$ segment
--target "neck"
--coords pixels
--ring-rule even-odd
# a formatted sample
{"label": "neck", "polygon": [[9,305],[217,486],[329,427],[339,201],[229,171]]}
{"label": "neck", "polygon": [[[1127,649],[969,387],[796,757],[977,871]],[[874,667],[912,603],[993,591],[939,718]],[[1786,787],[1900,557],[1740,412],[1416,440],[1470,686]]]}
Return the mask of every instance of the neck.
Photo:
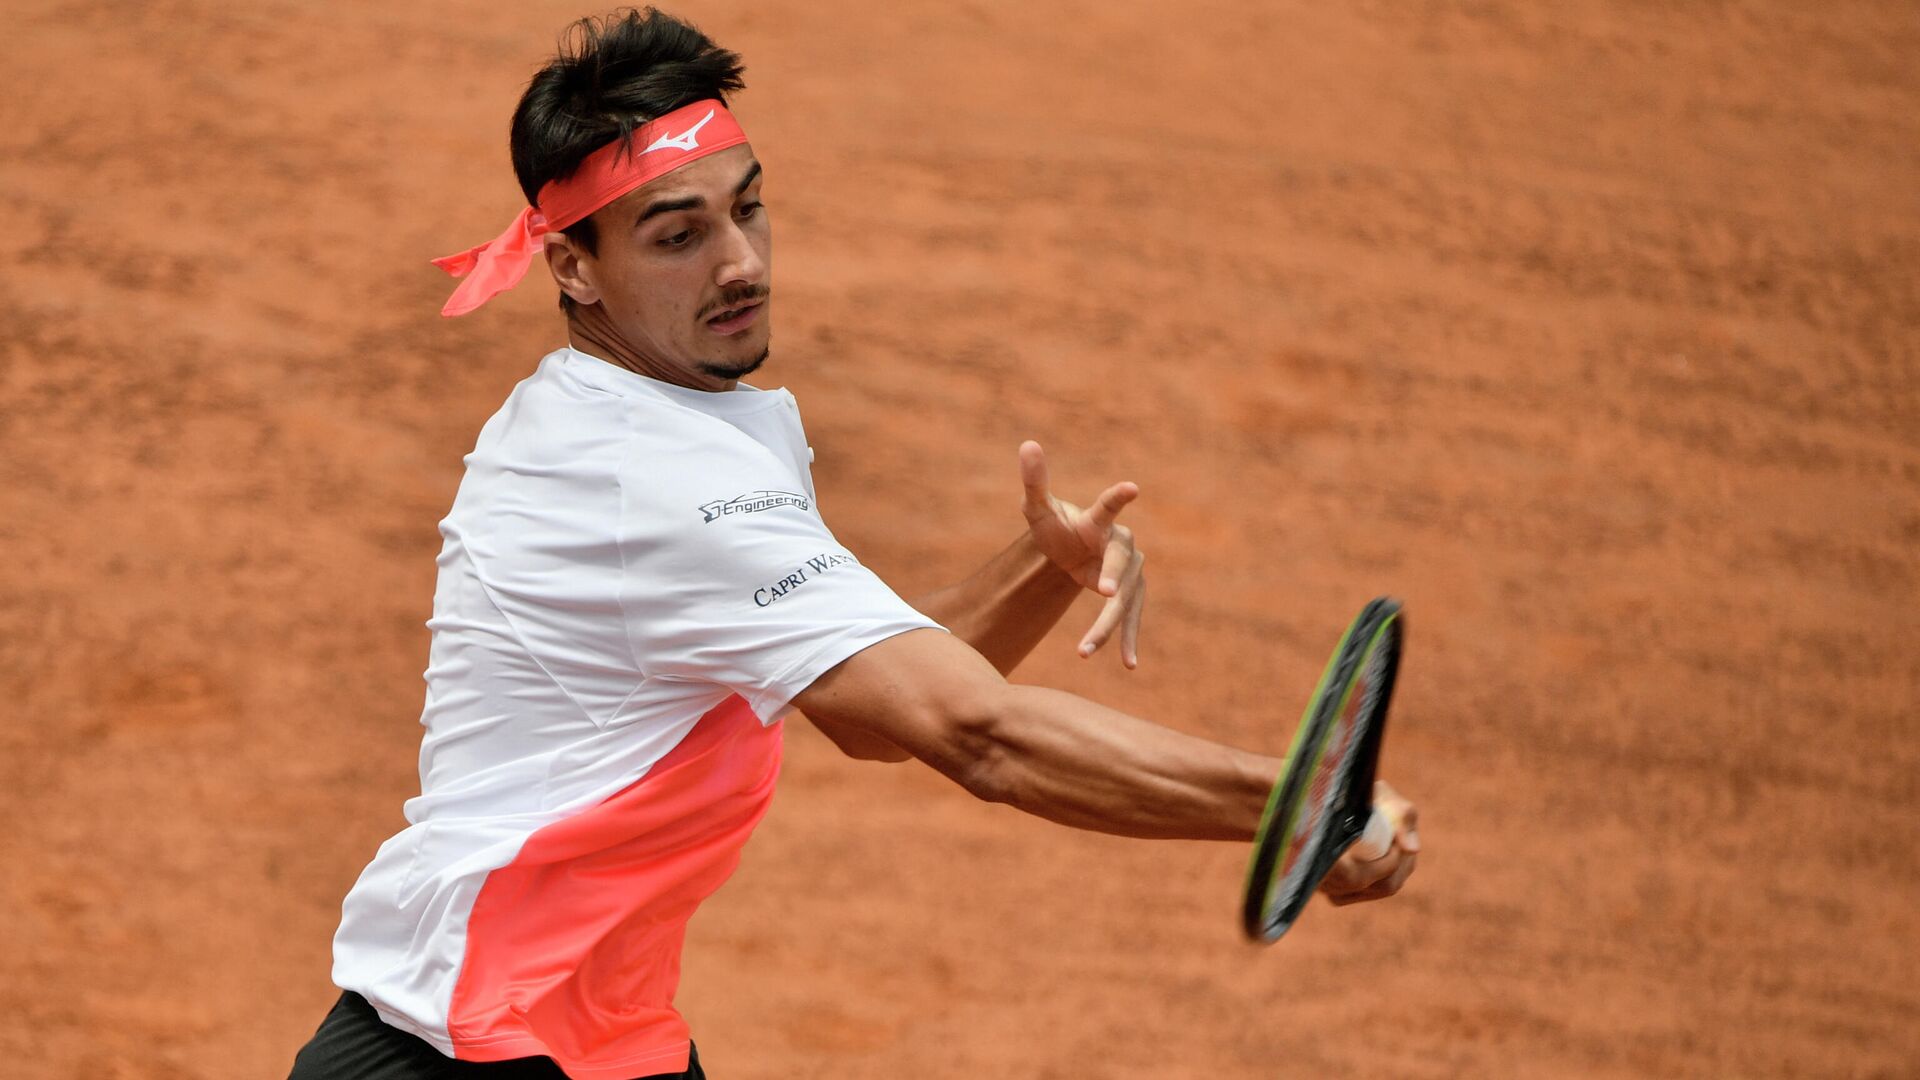
{"label": "neck", "polygon": [[696,390],[711,392],[731,392],[738,382],[738,378],[722,378],[660,360],[646,350],[635,346],[608,318],[602,304],[576,305],[569,312],[567,325],[569,344],[576,349],[651,379]]}

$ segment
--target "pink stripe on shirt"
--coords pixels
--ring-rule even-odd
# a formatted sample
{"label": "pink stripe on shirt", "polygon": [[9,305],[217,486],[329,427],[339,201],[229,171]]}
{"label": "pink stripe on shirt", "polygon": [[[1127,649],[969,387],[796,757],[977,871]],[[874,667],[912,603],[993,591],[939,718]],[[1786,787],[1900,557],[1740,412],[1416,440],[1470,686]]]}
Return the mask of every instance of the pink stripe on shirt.
{"label": "pink stripe on shirt", "polygon": [[737,694],[704,715],[684,739],[639,780],[590,809],[534,831],[511,864],[488,873],[468,920],[465,959],[453,994],[447,1030],[460,1060],[489,1061],[536,1055],[550,1056],[575,1080],[611,1080],[687,1068],[688,1028],[672,1005],[686,924],[699,903],[719,887],[737,866],[740,850],[769,805],[781,758],[781,724],[764,726]]}

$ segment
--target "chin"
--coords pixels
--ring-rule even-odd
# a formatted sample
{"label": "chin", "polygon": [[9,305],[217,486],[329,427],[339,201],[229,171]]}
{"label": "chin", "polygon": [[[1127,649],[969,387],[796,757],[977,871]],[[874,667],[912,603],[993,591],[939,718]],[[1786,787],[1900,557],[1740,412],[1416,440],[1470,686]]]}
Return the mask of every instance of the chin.
{"label": "chin", "polygon": [[755,355],[746,359],[703,362],[699,367],[704,373],[713,377],[728,380],[737,380],[759,369],[768,358],[771,349],[764,347]]}

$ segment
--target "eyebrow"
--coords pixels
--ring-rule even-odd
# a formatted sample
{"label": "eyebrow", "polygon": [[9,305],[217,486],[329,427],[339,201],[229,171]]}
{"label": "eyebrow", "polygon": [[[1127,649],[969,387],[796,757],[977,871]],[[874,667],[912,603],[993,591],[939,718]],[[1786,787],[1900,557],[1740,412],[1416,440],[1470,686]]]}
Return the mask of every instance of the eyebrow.
{"label": "eyebrow", "polygon": [[736,197],[741,194],[761,175],[762,167],[759,161],[755,160],[735,188],[733,193]]}
{"label": "eyebrow", "polygon": [[[705,205],[704,196],[694,195],[671,199],[658,200],[649,204],[636,219],[635,227],[660,214],[699,208]],[[736,197],[744,192],[761,174],[763,166],[755,159],[732,193]]]}

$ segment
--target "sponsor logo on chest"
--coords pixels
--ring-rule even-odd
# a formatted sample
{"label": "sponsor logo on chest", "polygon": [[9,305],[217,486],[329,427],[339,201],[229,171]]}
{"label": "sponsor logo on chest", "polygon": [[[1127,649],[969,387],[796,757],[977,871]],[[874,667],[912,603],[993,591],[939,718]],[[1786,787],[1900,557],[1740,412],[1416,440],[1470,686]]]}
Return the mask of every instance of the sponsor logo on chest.
{"label": "sponsor logo on chest", "polygon": [[785,506],[791,506],[806,510],[810,508],[810,501],[805,495],[779,490],[761,490],[743,494],[728,500],[718,500],[703,504],[698,508],[703,515],[703,523],[711,523],[724,517],[740,514],[753,513]]}

